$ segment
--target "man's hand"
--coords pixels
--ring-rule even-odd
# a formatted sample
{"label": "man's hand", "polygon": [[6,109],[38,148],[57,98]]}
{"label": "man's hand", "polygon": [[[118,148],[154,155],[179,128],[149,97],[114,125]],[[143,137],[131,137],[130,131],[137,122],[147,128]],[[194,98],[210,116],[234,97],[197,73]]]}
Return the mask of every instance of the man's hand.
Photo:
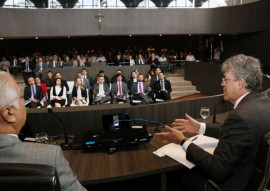
{"label": "man's hand", "polygon": [[182,132],[176,129],[177,128],[172,128],[168,126],[165,126],[166,132],[157,133],[156,132],[155,137],[160,140],[164,143],[173,143],[180,144],[185,138],[185,137]]}
{"label": "man's hand", "polygon": [[174,119],[176,120],[172,123],[172,127],[174,127],[174,128],[179,130],[183,132],[196,133],[200,132],[199,131],[200,126],[200,122],[199,122],[187,114],[185,114],[186,119]]}

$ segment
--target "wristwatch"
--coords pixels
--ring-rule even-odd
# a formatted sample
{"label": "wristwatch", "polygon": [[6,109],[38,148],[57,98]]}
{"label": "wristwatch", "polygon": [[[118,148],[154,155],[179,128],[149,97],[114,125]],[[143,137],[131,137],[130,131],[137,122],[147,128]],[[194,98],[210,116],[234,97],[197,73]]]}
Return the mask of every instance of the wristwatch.
{"label": "wristwatch", "polygon": [[183,145],[188,139],[186,136],[180,143],[181,146],[183,146]]}

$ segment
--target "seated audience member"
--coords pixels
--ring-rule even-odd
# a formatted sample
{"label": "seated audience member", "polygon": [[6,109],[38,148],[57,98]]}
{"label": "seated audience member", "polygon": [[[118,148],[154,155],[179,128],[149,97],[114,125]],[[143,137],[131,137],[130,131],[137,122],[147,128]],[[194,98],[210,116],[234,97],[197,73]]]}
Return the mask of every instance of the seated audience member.
{"label": "seated audience member", "polygon": [[59,68],[60,66],[59,62],[58,61],[58,57],[59,56],[55,55],[53,56],[53,60],[49,62],[49,63],[48,67],[51,68]]}
{"label": "seated audience member", "polygon": [[87,72],[86,68],[83,68],[81,72],[81,73],[83,77],[83,79],[87,79],[89,81],[89,85],[90,85],[88,90],[89,96],[89,105],[92,105],[93,99],[93,81],[91,77],[87,74]]}
{"label": "seated audience member", "polygon": [[85,86],[83,86],[82,81],[82,79],[81,78],[77,78],[76,81],[74,88],[73,86],[72,95],[73,103],[78,106],[85,105],[87,102],[87,90]]}
{"label": "seated audience member", "polygon": [[66,103],[67,96],[66,87],[64,86],[62,86],[61,82],[61,78],[56,78],[55,81],[55,85],[51,87],[50,94],[50,103],[52,107],[63,107]]}
{"label": "seated audience member", "polygon": [[[194,168],[182,172],[179,178],[179,183],[183,188],[184,191],[194,190],[199,191],[204,190],[206,180],[210,179],[216,182],[222,191],[244,191],[253,172],[255,163],[264,163],[258,157],[258,153],[260,148],[260,144],[265,134],[270,131],[270,122],[269,118],[270,114],[270,98],[261,94],[262,79],[263,75],[260,62],[258,59],[240,54],[227,59],[222,65],[222,72],[224,76],[221,83],[224,93],[224,100],[228,101],[234,104],[234,108],[228,115],[223,124],[210,124],[201,123],[186,114],[186,119],[176,119],[171,125],[175,128],[165,127],[168,132],[157,133],[156,138],[160,139],[163,143],[168,143],[172,142],[181,145],[186,154],[186,159],[196,165]],[[219,142],[213,154],[209,154],[184,136],[183,132],[187,132],[203,134],[219,139]]]}
{"label": "seated audience member", "polygon": [[42,78],[42,73],[43,69],[46,69],[47,67],[47,66],[43,61],[42,57],[39,57],[36,64],[36,67],[34,73],[35,71],[35,76],[40,77],[38,78]]}
{"label": "seated audience member", "polygon": [[[70,106],[72,99],[70,95],[71,95],[70,93],[68,96],[67,92],[69,91],[69,87],[67,81],[63,79],[61,74],[62,73],[58,72],[56,73],[55,74],[55,79],[58,78],[62,79],[61,80],[61,86],[64,86],[66,90],[66,94],[68,106],[69,104]],[[55,80],[53,81],[55,82]],[[55,85],[55,83],[53,84]]]}
{"label": "seated audience member", "polygon": [[41,87],[36,85],[35,82],[34,77],[29,77],[28,80],[28,84],[24,89],[24,100],[26,101],[26,105],[25,106],[29,108],[36,108],[43,105],[40,103],[43,98],[44,94],[42,89]]}
{"label": "seated audience member", "polygon": [[161,72],[157,75],[159,76],[159,80],[154,83],[154,87],[155,99],[157,99],[170,100],[171,98],[170,94],[172,90],[170,81],[165,79],[164,73],[162,72]]}
{"label": "seated audience member", "polygon": [[146,64],[145,60],[142,55],[141,52],[138,56],[138,60],[137,58],[135,64],[137,65],[141,65]]}
{"label": "seated audience member", "polygon": [[132,56],[133,55],[129,55],[128,60],[129,58],[129,65],[131,66],[135,65],[135,61]]}
{"label": "seated audience member", "polygon": [[152,78],[155,74],[154,70],[152,69],[151,68],[144,80],[144,82],[146,82],[151,89],[151,86],[150,86]]}
{"label": "seated audience member", "polygon": [[151,68],[155,68],[159,66],[159,64],[158,57],[157,59],[155,53],[151,53],[151,55],[147,62],[147,64],[151,65]]}
{"label": "seated audience member", "polygon": [[127,84],[124,82],[122,82],[122,74],[118,73],[116,77],[117,81],[113,83],[112,84],[111,92],[112,100],[113,103],[116,104],[120,102],[127,102],[128,91]]}
{"label": "seated audience member", "polygon": [[150,102],[150,101],[148,97],[149,90],[148,87],[147,83],[143,82],[144,76],[141,74],[138,75],[138,80],[137,82],[133,84],[131,91],[132,97],[131,95],[131,100],[141,100],[142,102],[142,104],[149,104]]}
{"label": "seated audience member", "polygon": [[43,100],[46,101],[47,97],[47,88],[45,83],[43,83],[39,77],[35,77],[35,81],[36,85],[41,87],[43,92]]}
{"label": "seated audience member", "polygon": [[133,84],[137,82],[138,81],[137,77],[138,79],[138,73],[136,71],[132,71],[131,74],[130,79],[128,81],[128,90],[130,90],[131,91]]}
{"label": "seated audience member", "polygon": [[10,65],[11,65],[9,61],[5,59],[7,58],[3,57],[1,62],[0,63],[0,70],[1,68],[4,72],[5,71],[9,73],[9,69]]}
{"label": "seated audience member", "polygon": [[122,70],[121,69],[117,69],[116,73],[115,74],[111,79],[111,83],[114,83],[118,80],[116,79],[118,74],[121,74],[122,78],[122,81],[126,83],[127,83],[125,76],[122,74]]}
{"label": "seated audience member", "polygon": [[85,67],[85,62],[82,60],[80,55],[77,55],[76,58],[77,59],[73,61],[73,66],[76,67]]}
{"label": "seated audience member", "polygon": [[97,104],[102,104],[107,102],[111,100],[110,95],[110,88],[108,84],[104,83],[105,79],[104,81],[104,76],[101,75],[97,77],[97,83],[95,83],[93,89],[94,103]]}
{"label": "seated audience member", "polygon": [[193,56],[190,50],[188,54],[186,57],[186,61],[196,61],[196,60],[194,56],[194,54]]}
{"label": "seated audience member", "polygon": [[34,77],[35,75],[34,73],[35,65],[31,60],[30,62],[30,58],[27,56],[26,55],[25,60],[22,64],[23,74],[23,78],[26,86],[27,84],[28,86],[28,78],[30,77]]}
{"label": "seated audience member", "polygon": [[164,52],[159,59],[159,62],[166,62],[167,61],[167,57],[166,59]]}
{"label": "seated audience member", "polygon": [[[81,79],[82,83],[83,86],[89,90],[91,88],[89,80],[86,78],[85,79],[81,72],[79,72],[78,71],[76,81],[78,79],[77,78],[78,78]],[[75,80],[75,84],[76,82]]]}
{"label": "seated audience member", "polygon": [[106,62],[106,58],[104,57],[102,53],[99,53],[99,55],[96,60],[96,62]]}
{"label": "seated audience member", "polygon": [[47,77],[42,81],[46,84],[47,92],[48,100],[50,100],[50,90],[53,85],[54,85],[54,81],[53,74],[51,71],[48,71],[47,73]]}
{"label": "seated audience member", "polygon": [[0,90],[1,88],[0,97],[0,149],[0,163],[20,163],[39,164],[43,164],[51,166],[55,168],[59,176],[60,184],[62,191],[87,191],[81,185],[72,171],[68,163],[65,159],[62,151],[60,147],[55,145],[43,144],[32,143],[26,142],[21,142],[18,137],[22,127],[25,123],[26,119],[26,110],[24,106],[24,102],[21,98],[21,91],[13,78],[5,72],[0,72]]}
{"label": "seated audience member", "polygon": [[103,76],[106,84],[110,85],[110,81],[108,77],[107,75],[106,77],[104,70],[100,70],[98,74],[97,73],[96,82],[95,80],[94,84],[97,83],[98,79],[99,76]]}

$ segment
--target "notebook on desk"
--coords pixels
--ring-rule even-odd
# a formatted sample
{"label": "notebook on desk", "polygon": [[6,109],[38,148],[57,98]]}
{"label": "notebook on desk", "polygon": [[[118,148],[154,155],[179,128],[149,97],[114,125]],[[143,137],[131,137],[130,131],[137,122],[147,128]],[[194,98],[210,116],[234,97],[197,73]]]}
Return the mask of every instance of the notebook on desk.
{"label": "notebook on desk", "polygon": [[87,131],[84,137],[83,146],[84,150],[90,150],[106,148],[115,147],[120,147],[125,146],[136,145],[145,142],[149,142],[151,137],[148,133],[146,126],[136,125],[137,126],[131,125],[131,121],[128,114],[113,114],[111,115],[103,115],[102,118],[103,127],[99,129],[95,130],[91,130]]}

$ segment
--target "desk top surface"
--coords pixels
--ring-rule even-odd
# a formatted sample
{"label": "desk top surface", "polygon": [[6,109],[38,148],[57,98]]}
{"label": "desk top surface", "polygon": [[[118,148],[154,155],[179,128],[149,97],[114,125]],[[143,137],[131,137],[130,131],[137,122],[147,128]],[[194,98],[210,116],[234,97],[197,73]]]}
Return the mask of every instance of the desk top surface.
{"label": "desk top surface", "polygon": [[[105,151],[90,151],[84,152],[81,150],[65,150],[64,154],[74,172],[77,174],[78,178],[84,185],[88,185],[122,180],[145,176],[146,176],[183,168],[181,164],[166,156],[164,157],[159,157],[152,153],[164,145],[164,144],[158,141],[154,137],[149,142],[140,144],[140,145],[124,148],[117,150],[114,154],[109,154]],[[217,115],[218,121],[223,121],[227,115],[226,113]],[[207,121],[211,121],[212,117],[209,117]],[[152,128],[150,128],[149,132],[152,132]]]}

